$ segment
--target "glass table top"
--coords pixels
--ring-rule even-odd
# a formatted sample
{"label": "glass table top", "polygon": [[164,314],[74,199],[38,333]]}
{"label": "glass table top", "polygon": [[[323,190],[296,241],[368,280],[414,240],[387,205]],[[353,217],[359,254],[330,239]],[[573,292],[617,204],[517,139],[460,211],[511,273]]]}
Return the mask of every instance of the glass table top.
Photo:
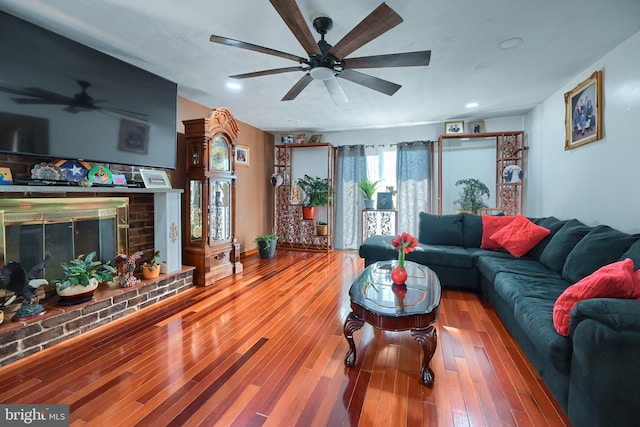
{"label": "glass table top", "polygon": [[395,285],[391,278],[391,272],[397,265],[397,260],[381,261],[370,265],[356,278],[350,289],[351,302],[360,306],[373,313],[385,316],[407,316],[418,314],[429,313],[439,306],[441,291],[440,283],[436,274],[427,267],[410,261],[405,261],[405,269],[408,273],[408,277],[405,283],[406,287]]}

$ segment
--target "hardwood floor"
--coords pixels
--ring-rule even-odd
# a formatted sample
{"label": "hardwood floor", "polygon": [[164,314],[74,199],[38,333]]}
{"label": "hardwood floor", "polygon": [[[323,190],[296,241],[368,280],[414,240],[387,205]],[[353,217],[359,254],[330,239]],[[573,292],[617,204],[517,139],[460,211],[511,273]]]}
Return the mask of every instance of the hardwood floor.
{"label": "hardwood floor", "polygon": [[478,426],[561,426],[570,424],[514,341],[502,326],[492,309],[475,294],[444,290],[437,328],[438,346],[431,364],[436,376],[433,389],[420,385],[421,348],[408,332],[384,332],[367,325],[353,334],[358,348],[356,367],[346,370],[344,360],[348,347],[341,328],[349,310],[348,288],[364,265],[355,253],[336,251],[326,254],[279,251],[275,259],[263,260],[254,255],[245,259],[242,276],[224,279],[209,287],[189,290],[160,304],[1,368],[0,373],[0,403],[69,403],[72,425],[139,426]]}

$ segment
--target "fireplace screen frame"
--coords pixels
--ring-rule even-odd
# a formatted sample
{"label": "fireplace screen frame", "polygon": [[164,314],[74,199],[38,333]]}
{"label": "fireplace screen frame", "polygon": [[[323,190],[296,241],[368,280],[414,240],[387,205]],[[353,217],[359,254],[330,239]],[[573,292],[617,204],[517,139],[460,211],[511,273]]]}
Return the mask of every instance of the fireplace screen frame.
{"label": "fireplace screen frame", "polygon": [[[7,262],[20,261],[28,270],[37,259],[43,257],[48,250],[46,239],[47,229],[65,229],[64,224],[69,224],[69,239],[74,239],[78,229],[92,221],[96,221],[95,227],[102,240],[102,233],[113,231],[115,242],[108,245],[111,249],[108,253],[99,253],[98,257],[103,261],[109,261],[113,264],[118,253],[129,253],[129,197],[122,197],[57,198],[28,198],[0,199],[0,261],[4,266]],[[15,226],[28,226],[32,228],[42,227],[42,239],[35,246],[43,245],[37,249],[37,258],[27,260],[15,259],[7,259],[9,239],[7,228]],[[51,267],[45,271],[47,280],[59,270],[59,263],[78,256],[82,250],[81,245],[72,244],[72,251],[58,251],[52,255]]]}

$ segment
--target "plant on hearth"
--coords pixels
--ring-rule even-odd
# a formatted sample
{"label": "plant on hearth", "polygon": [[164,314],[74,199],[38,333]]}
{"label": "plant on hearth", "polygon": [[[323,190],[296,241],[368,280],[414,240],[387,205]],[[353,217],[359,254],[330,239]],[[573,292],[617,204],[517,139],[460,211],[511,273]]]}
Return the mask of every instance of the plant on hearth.
{"label": "plant on hearth", "polygon": [[60,264],[64,272],[64,278],[54,280],[58,291],[61,291],[72,285],[91,286],[104,282],[109,282],[113,281],[117,271],[115,267],[110,265],[110,262],[103,263],[101,260],[94,260],[96,253],[95,251],[85,256],[84,254],[79,256],[69,262],[61,262]]}
{"label": "plant on hearth", "polygon": [[152,256],[143,262],[142,267],[146,268],[152,271],[159,267],[159,265],[157,261],[157,259],[160,255],[160,251],[156,250],[155,250],[152,255]]}

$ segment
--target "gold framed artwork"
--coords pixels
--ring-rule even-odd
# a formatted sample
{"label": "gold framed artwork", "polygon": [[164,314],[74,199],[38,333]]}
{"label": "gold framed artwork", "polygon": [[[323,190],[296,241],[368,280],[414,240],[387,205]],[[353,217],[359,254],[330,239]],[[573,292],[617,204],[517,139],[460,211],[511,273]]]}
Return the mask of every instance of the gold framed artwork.
{"label": "gold framed artwork", "polygon": [[445,122],[445,134],[463,134],[464,132],[464,121],[459,120],[461,121],[449,121]]}
{"label": "gold framed artwork", "polygon": [[468,124],[468,132],[471,133],[481,133],[485,132],[485,127],[484,120],[475,120],[473,121],[469,121]]}
{"label": "gold framed artwork", "polygon": [[237,145],[235,151],[235,164],[240,166],[249,167],[250,163],[250,156],[249,158],[250,152],[249,147],[240,145]]}
{"label": "gold framed artwork", "polygon": [[566,132],[565,151],[602,139],[602,117],[603,113],[602,100],[602,71],[598,70],[593,73],[585,80],[579,84],[573,89],[564,94],[565,104],[565,122]]}
{"label": "gold framed artwork", "polygon": [[309,143],[319,143],[321,142],[322,134],[315,134],[311,135],[310,140],[309,138]]}

